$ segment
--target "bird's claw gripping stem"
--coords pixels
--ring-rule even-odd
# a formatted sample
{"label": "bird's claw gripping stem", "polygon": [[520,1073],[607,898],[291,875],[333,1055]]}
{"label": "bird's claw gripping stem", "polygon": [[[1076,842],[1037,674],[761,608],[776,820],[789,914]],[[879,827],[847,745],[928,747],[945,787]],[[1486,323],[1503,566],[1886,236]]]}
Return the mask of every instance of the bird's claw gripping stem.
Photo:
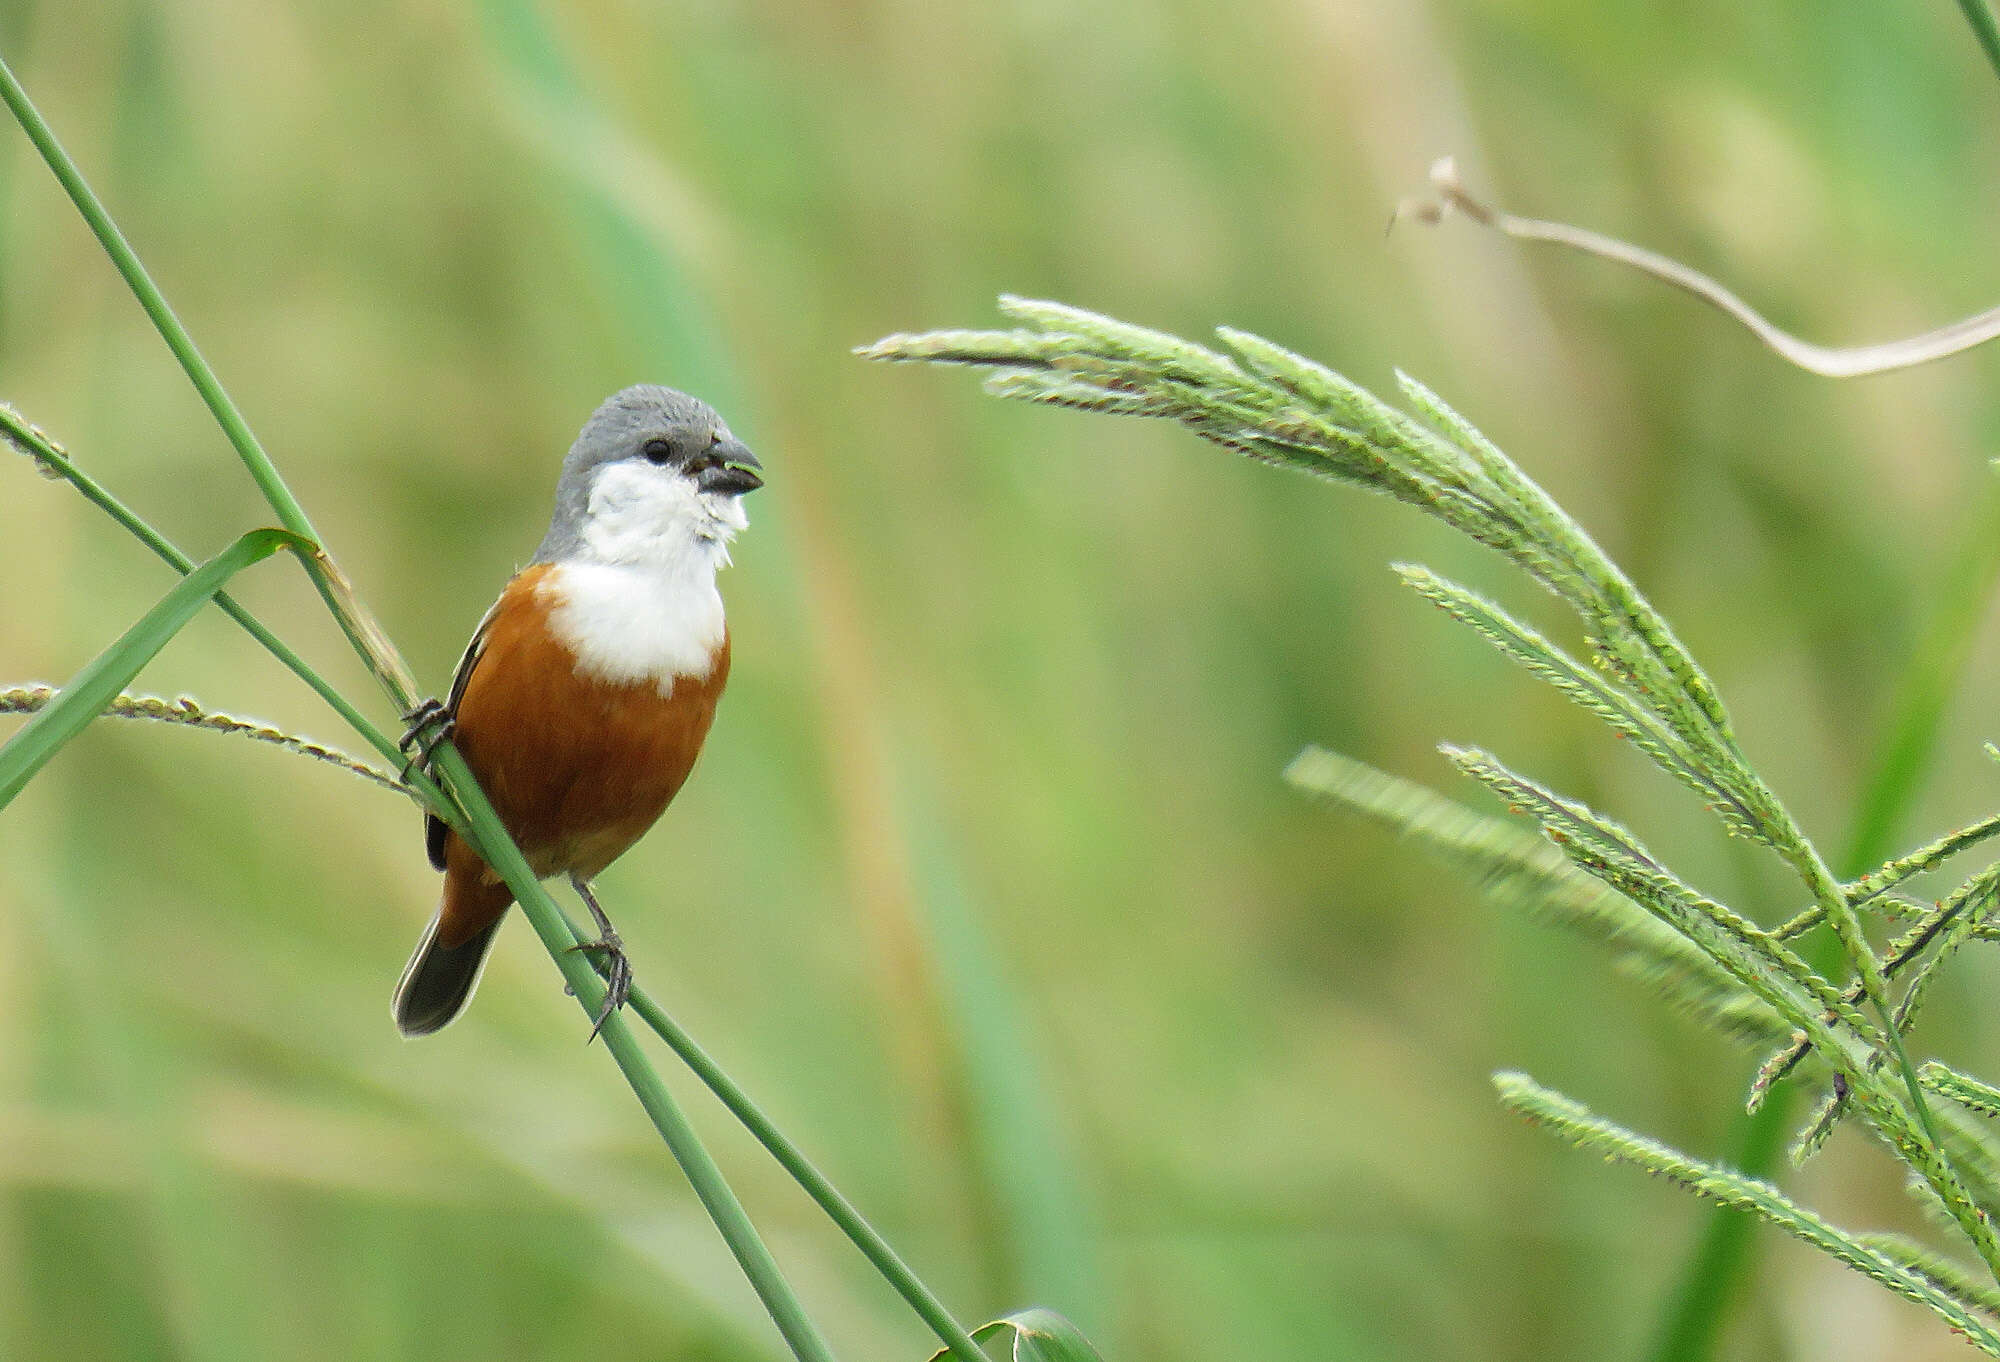
{"label": "bird's claw gripping stem", "polygon": [[435,749],[455,734],[455,719],[446,704],[431,696],[403,715],[407,726],[397,746],[410,755],[401,770],[401,777],[406,783],[412,769],[428,772]]}

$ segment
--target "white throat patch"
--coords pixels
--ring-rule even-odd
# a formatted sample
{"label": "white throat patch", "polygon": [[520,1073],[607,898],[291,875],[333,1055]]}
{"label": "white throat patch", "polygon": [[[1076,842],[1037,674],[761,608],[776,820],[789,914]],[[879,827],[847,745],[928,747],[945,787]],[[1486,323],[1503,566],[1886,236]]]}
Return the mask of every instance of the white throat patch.
{"label": "white throat patch", "polygon": [[538,588],[550,604],[550,627],[576,655],[581,673],[618,685],[651,681],[663,697],[671,694],[677,677],[707,678],[725,633],[724,607],[714,581],[717,570],[728,563],[727,543],[748,523],[739,497],[701,493],[689,478],[673,469],[625,460],[599,468],[591,488],[576,555],[556,563]]}

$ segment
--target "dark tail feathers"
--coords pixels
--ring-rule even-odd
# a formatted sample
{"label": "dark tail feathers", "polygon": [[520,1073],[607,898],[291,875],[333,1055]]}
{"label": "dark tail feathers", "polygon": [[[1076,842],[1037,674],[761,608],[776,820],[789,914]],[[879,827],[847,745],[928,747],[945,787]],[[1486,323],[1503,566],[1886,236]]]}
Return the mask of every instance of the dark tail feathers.
{"label": "dark tail feathers", "polygon": [[407,1038],[431,1034],[457,1018],[473,994],[501,920],[497,920],[463,944],[449,948],[436,944],[439,919],[433,916],[399,982],[391,1008],[398,1030]]}

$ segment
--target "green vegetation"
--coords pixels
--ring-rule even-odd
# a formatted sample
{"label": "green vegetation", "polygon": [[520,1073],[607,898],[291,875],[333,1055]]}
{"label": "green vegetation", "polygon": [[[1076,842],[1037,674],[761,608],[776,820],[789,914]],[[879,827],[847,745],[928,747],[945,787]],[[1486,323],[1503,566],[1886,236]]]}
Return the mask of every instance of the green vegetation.
{"label": "green vegetation", "polygon": [[[1599,720],[1695,795],[1728,835],[1761,844],[1796,875],[1810,906],[1771,931],[1696,890],[1616,823],[1510,769],[1482,750],[1444,745],[1445,757],[1542,829],[1570,867],[1613,893],[1594,894],[1481,819],[1348,761],[1311,749],[1289,769],[1293,782],[1381,819],[1472,868],[1506,899],[1525,899],[1594,937],[1620,943],[1650,917],[1648,978],[1725,1034],[1741,1034],[1745,1016],[1788,1039],[1760,1068],[1749,1099],[1753,1114],[1810,1053],[1831,1073],[1827,1094],[1793,1148],[1797,1162],[1815,1154],[1850,1107],[1912,1175],[1912,1194],[1953,1223],[1985,1271],[1928,1256],[1904,1263],[1795,1205],[1774,1188],[1734,1170],[1697,1161],[1601,1118],[1520,1074],[1499,1074],[1502,1102],[1581,1147],[1636,1164],[1730,1207],[1749,1210],[1932,1311],[1983,1351],[2000,1356],[2000,1332],[1986,1318],[2000,1278],[2000,1248],[1987,1211],[2000,1178],[2000,1146],[1960,1127],[1955,1148],[1943,1140],[1903,1041],[1936,969],[1990,925],[2000,887],[2000,862],[1978,872],[1929,909],[1914,905],[1891,918],[1916,918],[1879,957],[1858,919],[1912,877],[2000,832],[1990,817],[1895,859],[1853,884],[1841,884],[1780,799],[1747,762],[1717,689],[1655,609],[1577,523],[1481,434],[1414,379],[1400,382],[1419,423],[1329,370],[1256,336],[1221,328],[1226,354],[1068,306],[1008,298],[1001,307],[1019,329],[895,335],[862,349],[868,359],[978,367],[993,395],[1096,412],[1163,418],[1251,459],[1384,493],[1421,510],[1506,558],[1571,609],[1583,625],[1587,666],[1481,595],[1414,564],[1396,567],[1406,584]],[[1786,943],[1812,928],[1827,928],[1854,983],[1844,990]],[[1932,1064],[1958,1094],[1991,1090]],[[1909,983],[1892,1005],[1888,978],[1900,969]]]}
{"label": "green vegetation", "polygon": [[[1938,1345],[1940,1300],[1990,1330],[1991,1287],[1852,1130],[1889,1132],[1977,1242],[1981,1090],[1999,1039],[1970,889],[1862,873],[1994,808],[1984,619],[1999,515],[1985,356],[1839,388],[1783,371],[1713,317],[1647,284],[1462,233],[1379,232],[1435,154],[1483,145],[1503,201],[1612,228],[1715,270],[1799,333],[1841,340],[1907,333],[2000,296],[1986,250],[1992,81],[1956,15],[1790,5],[1358,7],[549,6],[423,6],[9,7],[0,41],[182,313],[365,599],[431,690],[541,521],[559,450],[606,390],[642,377],[697,390],[724,409],[773,474],[727,579],[738,669],[710,754],[673,816],[605,881],[649,996],[690,1025],[966,1323],[1038,1303],[1062,1309],[1109,1359],[1687,1355],[1681,1317],[1733,1355],[1899,1355]],[[431,1044],[393,1042],[386,991],[434,892],[409,804],[262,746],[144,724],[94,724],[62,749],[0,816],[0,1355],[31,1357],[778,1357],[784,1345],[524,931],[510,928],[474,1013]],[[1225,318],[1359,375],[1419,372],[1492,431],[1607,549],[1578,580],[1604,594],[1580,644],[1650,597],[1624,670],[1581,667],[1502,564],[1424,519],[1207,456],[1170,432],[978,402],[850,359],[855,341],[970,313],[1001,290],[1061,296],[1190,332]],[[0,368],[7,396],[118,497],[94,507],[16,467],[0,511],[0,684],[71,677],[175,587],[98,509],[136,507],[182,572],[272,516],[25,144],[0,161]],[[221,610],[282,631],[289,656],[204,610],[137,683],[292,734],[394,733],[338,583],[268,566],[231,579]],[[926,1357],[933,1334],[726,1115],[659,1065],[838,1357]],[[1556,803],[1481,756],[1464,763],[1628,870],[1637,830],[1677,874],[1621,886],[1761,953],[1730,970],[1495,812],[1439,800],[1438,734],[1499,752],[1574,798]],[[1509,1104],[1814,1240],[1831,1222],[1888,1226],[1839,1248],[1915,1306],[1762,1232],[1741,1267],[1695,1251],[1711,1212],[1525,1133],[1493,1102],[1488,1073],[1518,1068],[1659,1139],[1639,1142],[1546,1088],[1505,1079]],[[1786,1106],[1828,1081],[1819,1056],[1776,1085],[1754,1120],[1833,1131],[1806,1193],[1737,1178],[1740,1096],[1801,1015],[1846,1077],[1856,1122]],[[1421,855],[1304,800],[1277,775],[1309,740],[1360,758],[1300,757],[1293,778],[1391,816],[1529,911],[1497,914]],[[1629,736],[1617,745],[1483,645],[1411,607],[1382,561],[1433,563],[1405,579]],[[1872,933],[1884,960],[1865,997],[1814,989]],[[1916,1072],[1876,1043],[1922,973]],[[1617,932],[1618,972],[1535,915]],[[1029,1312],[997,1331],[1022,1358],[1058,1337]],[[1461,459],[1485,446],[1414,391]],[[1714,833],[1705,802],[1778,851]]]}

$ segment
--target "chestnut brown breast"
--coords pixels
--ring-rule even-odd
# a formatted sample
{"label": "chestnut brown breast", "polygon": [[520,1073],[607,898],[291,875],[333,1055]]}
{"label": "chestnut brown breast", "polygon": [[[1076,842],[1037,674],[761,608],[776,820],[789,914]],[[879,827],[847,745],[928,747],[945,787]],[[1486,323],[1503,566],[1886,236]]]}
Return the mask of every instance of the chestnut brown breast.
{"label": "chestnut brown breast", "polygon": [[[589,880],[631,846],[655,822],[688,777],[711,725],[731,664],[726,629],[706,676],[678,676],[666,696],[654,682],[610,683],[578,674],[575,655],[548,628],[548,601],[540,588],[554,565],[527,568],[510,582],[484,628],[483,643],[455,707],[455,741],[499,815],[539,877],[568,872]],[[513,901],[512,893],[455,833],[446,842],[446,880],[438,939],[445,947],[461,944],[495,921]]]}

